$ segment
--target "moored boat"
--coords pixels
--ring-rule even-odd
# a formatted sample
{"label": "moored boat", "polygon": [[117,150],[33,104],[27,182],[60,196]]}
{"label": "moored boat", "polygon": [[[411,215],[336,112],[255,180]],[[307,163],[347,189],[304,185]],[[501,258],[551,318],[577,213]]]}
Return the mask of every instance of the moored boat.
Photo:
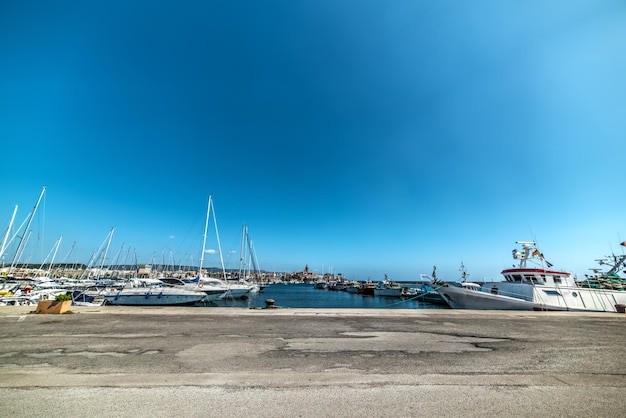
{"label": "moored boat", "polygon": [[166,285],[173,287],[197,292],[201,292],[205,294],[205,297],[201,300],[204,302],[210,302],[222,299],[228,290],[226,286],[220,284],[218,285],[212,283],[204,280],[200,281],[200,276],[195,279],[196,280],[187,281],[175,278],[165,278],[161,279]]}
{"label": "moored boat", "polygon": [[105,295],[103,295],[106,304],[136,306],[178,306],[193,305],[199,302],[206,297],[205,293],[199,291],[189,290],[182,288],[171,287],[165,286],[157,280],[154,280],[149,283],[142,281],[130,283],[122,289],[110,291]]}
{"label": "moored boat", "polygon": [[319,278],[314,284],[315,288],[318,289],[325,289],[327,285],[327,281],[322,278]]}
{"label": "moored boat", "polygon": [[[516,242],[522,246],[522,251],[513,250],[513,258],[520,261],[518,267],[503,270],[504,281],[479,284],[467,282],[442,287],[437,291],[452,308],[459,309],[502,310],[539,310],[616,312],[620,306],[626,304],[626,292],[618,290],[584,287],[578,285],[573,274],[569,272],[551,269],[552,265],[545,260],[543,255],[537,248],[534,242]],[[535,262],[536,266],[528,267],[529,260]]]}
{"label": "moored boat", "polygon": [[374,287],[374,296],[395,297],[401,297],[403,293],[404,288],[388,279],[387,275],[385,275],[385,279]]}
{"label": "moored boat", "polygon": [[375,284],[368,279],[365,283],[360,286],[358,290],[358,294],[374,296],[374,290],[376,286]]}
{"label": "moored boat", "polygon": [[349,282],[345,290],[349,293],[357,294],[358,293],[361,286],[361,283],[357,281],[352,281],[350,282]]}

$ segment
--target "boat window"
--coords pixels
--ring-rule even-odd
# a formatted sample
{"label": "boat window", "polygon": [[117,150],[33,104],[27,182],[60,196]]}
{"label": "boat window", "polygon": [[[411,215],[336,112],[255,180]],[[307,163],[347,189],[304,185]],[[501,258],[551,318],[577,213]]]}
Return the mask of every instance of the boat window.
{"label": "boat window", "polygon": [[560,296],[560,293],[558,291],[552,290],[544,290],[545,293],[549,295],[556,296]]}
{"label": "boat window", "polygon": [[522,276],[520,275],[512,275],[513,281],[517,282],[521,282],[522,280]]}
{"label": "boat window", "polygon": [[554,283],[556,284],[560,284],[561,282],[561,277],[559,276],[554,276],[553,279],[554,279]]}
{"label": "boat window", "polygon": [[491,293],[494,294],[498,294],[498,288],[496,287],[492,287],[491,289]]}

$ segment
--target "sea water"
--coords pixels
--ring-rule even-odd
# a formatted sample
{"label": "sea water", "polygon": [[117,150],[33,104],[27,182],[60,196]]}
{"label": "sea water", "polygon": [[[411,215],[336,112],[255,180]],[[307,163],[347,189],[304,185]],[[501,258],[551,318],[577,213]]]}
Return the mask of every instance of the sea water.
{"label": "sea water", "polygon": [[275,300],[275,307],[280,308],[344,308],[377,309],[445,309],[446,306],[431,304],[415,300],[404,300],[399,298],[364,295],[342,291],[332,291],[324,289],[316,289],[313,284],[271,284],[264,288],[261,292],[248,295],[247,299],[225,300],[209,303],[205,306],[260,308],[265,308],[267,299]]}

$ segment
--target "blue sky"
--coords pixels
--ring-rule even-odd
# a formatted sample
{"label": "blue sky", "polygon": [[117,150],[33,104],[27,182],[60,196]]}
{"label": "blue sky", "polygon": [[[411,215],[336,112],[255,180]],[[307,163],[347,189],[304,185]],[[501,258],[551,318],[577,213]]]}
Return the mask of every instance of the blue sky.
{"label": "blue sky", "polygon": [[[494,277],[513,263],[510,255],[516,240],[537,240],[548,261],[582,275],[595,265],[594,258],[621,250],[619,243],[626,238],[626,198],[623,168],[626,145],[626,3],[619,1],[403,1],[276,1],[142,2],[111,1],[100,4],[68,0],[51,2],[9,1],[0,4],[0,135],[3,166],[0,178],[0,218],[2,229],[8,225],[15,205],[19,205],[16,223],[20,224],[34,205],[43,185],[48,187],[36,219],[26,261],[41,262],[62,234],[63,240],[56,261],[63,261],[75,241],[70,261],[86,261],[115,226],[109,259],[122,249],[136,253],[140,263],[165,260],[198,262],[208,194],[213,196],[226,267],[236,267],[241,225],[247,224],[263,270],[300,271],[307,263],[313,271],[341,273],[354,278],[413,280],[437,266],[440,278],[455,280],[462,261],[473,278]],[[208,255],[205,265],[218,263]]]}

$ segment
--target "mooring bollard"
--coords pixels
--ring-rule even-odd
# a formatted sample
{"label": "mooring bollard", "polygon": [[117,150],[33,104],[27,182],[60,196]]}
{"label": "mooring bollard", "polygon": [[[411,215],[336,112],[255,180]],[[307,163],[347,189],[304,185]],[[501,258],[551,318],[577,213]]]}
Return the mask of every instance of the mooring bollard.
{"label": "mooring bollard", "polygon": [[274,308],[275,300],[271,299],[266,299],[265,301],[266,305],[266,309],[270,309]]}

